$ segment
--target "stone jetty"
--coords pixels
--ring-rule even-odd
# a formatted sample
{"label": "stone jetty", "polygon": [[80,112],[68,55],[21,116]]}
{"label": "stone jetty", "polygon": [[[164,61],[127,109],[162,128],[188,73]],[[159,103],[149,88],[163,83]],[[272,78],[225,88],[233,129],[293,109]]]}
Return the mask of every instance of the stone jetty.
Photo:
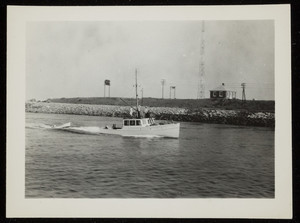
{"label": "stone jetty", "polygon": [[[216,109],[200,108],[191,110],[184,108],[158,107],[149,107],[150,112],[156,119],[161,120],[186,121],[191,122],[198,122],[211,123],[226,124],[241,125],[254,126],[275,127],[275,114],[270,112],[251,112],[244,110],[228,110]],[[131,107],[127,106],[103,105],[77,104],[37,102],[27,102],[25,105],[26,112],[43,113],[68,114],[115,117],[130,117],[129,112]]]}

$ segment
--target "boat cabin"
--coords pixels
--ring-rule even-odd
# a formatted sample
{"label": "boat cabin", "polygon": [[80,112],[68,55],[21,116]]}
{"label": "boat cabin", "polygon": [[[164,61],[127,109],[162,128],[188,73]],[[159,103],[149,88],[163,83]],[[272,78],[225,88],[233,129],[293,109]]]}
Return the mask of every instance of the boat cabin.
{"label": "boat cabin", "polygon": [[144,127],[152,125],[154,125],[154,119],[152,118],[143,118],[141,119],[124,119],[123,122],[123,127],[134,127],[132,126]]}

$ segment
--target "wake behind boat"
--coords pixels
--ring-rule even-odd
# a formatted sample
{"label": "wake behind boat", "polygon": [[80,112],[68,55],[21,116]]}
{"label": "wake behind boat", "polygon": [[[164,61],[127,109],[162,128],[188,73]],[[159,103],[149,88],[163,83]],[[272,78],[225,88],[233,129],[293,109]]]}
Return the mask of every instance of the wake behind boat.
{"label": "wake behind boat", "polygon": [[71,126],[71,123],[69,122],[61,125],[56,126],[58,125],[53,125],[52,128],[55,129],[59,129],[69,127]]}

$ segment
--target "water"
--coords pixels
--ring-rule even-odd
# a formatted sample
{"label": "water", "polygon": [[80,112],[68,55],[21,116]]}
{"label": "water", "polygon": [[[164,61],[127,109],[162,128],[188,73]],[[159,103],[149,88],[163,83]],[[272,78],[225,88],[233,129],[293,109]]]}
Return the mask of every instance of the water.
{"label": "water", "polygon": [[[267,128],[195,123],[181,123],[180,139],[154,138],[137,138],[95,134],[86,127],[111,125],[115,123],[120,124],[122,119],[104,117],[67,115],[26,113],[26,177],[25,194],[27,198],[186,198],[274,198],[274,130]],[[50,125],[57,125],[69,122],[86,130],[85,133],[80,134],[50,129]]]}

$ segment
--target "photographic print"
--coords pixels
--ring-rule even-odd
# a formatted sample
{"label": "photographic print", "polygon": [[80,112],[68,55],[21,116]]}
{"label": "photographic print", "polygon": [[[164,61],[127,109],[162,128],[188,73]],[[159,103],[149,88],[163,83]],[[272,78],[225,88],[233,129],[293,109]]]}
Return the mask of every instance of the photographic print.
{"label": "photographic print", "polygon": [[[202,217],[196,211],[208,200],[220,201],[218,205],[223,205],[223,201],[234,200],[237,208],[238,202],[259,201],[264,205],[279,199],[282,187],[277,185],[280,174],[275,171],[279,164],[276,139],[283,114],[278,107],[283,99],[276,97],[276,58],[278,50],[276,42],[276,19],[269,17],[220,17],[189,17],[187,13],[177,17],[167,17],[173,9],[166,7],[157,7],[167,12],[156,15],[154,7],[150,19],[141,15],[127,19],[116,19],[106,14],[93,18],[74,17],[76,10],[63,20],[58,11],[59,18],[39,19],[41,10],[30,16],[22,25],[22,62],[24,86],[23,99],[24,146],[21,160],[24,164],[22,171],[23,187],[20,191],[25,202],[35,203],[36,199],[47,202],[76,201],[84,200],[80,205],[86,202],[128,202],[132,201],[150,206],[149,199],[163,206],[170,202],[179,205],[191,202],[201,202],[186,216],[181,209],[180,217]],[[113,6],[107,12],[117,12]],[[117,8],[127,16],[125,9]],[[10,9],[17,12],[23,7]],[[174,7],[185,12],[184,7]],[[112,216],[106,212],[100,216]],[[121,216],[126,218],[126,209]],[[83,8],[85,14],[90,10]],[[142,12],[148,7],[141,7]],[[49,16],[55,15],[50,11]],[[288,154],[289,150],[282,153]]]}
{"label": "photographic print", "polygon": [[182,21],[78,22],[46,22],[28,23],[26,29],[26,99],[30,100],[26,104],[26,197],[140,198],[215,197],[267,197],[274,198],[274,67],[274,21],[259,21]]}

